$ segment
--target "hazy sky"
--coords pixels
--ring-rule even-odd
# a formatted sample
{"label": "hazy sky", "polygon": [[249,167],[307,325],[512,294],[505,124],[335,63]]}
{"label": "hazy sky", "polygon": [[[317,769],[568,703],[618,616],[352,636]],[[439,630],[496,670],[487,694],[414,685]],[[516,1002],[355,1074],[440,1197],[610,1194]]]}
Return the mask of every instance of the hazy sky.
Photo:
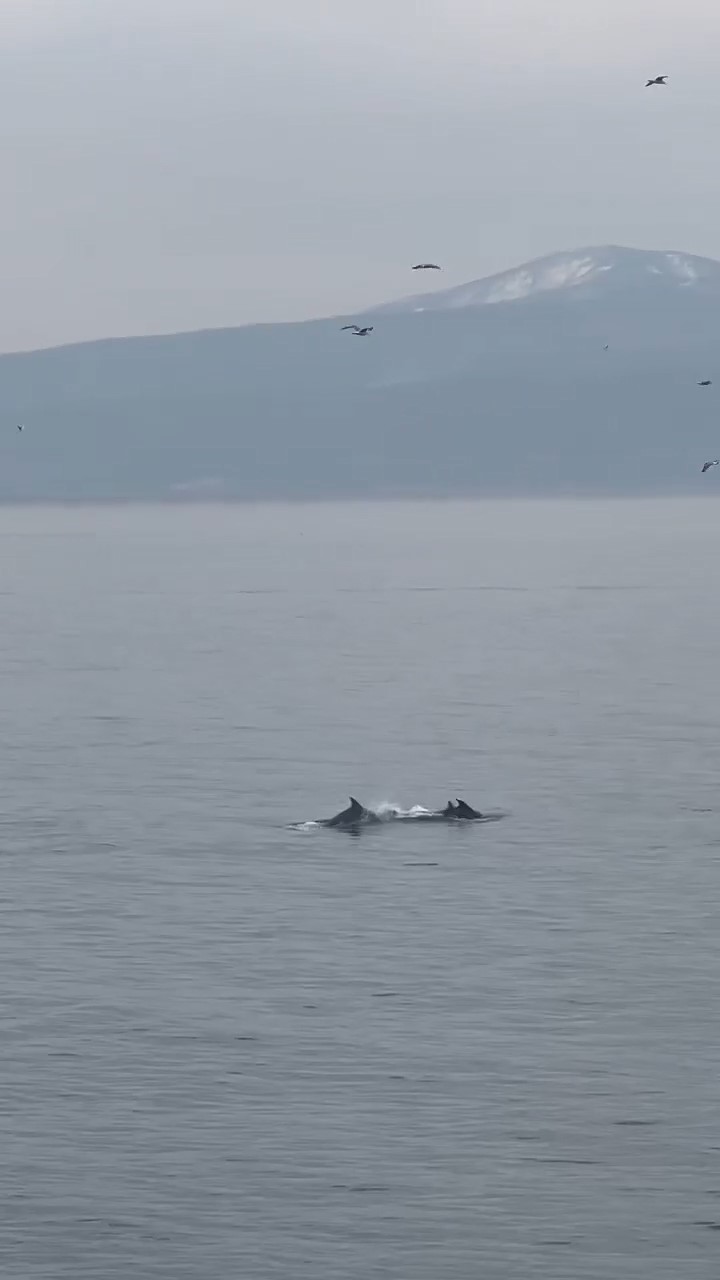
{"label": "hazy sky", "polygon": [[[5,304],[0,315],[0,349],[14,349],[112,334],[144,333],[341,313],[429,286],[408,270],[420,258],[444,264],[438,286],[460,283],[552,250],[612,242],[720,256],[719,76],[720,6],[717,0],[284,0],[0,0],[0,135],[4,155],[0,231]],[[668,73],[668,88],[644,90],[646,76]]]}

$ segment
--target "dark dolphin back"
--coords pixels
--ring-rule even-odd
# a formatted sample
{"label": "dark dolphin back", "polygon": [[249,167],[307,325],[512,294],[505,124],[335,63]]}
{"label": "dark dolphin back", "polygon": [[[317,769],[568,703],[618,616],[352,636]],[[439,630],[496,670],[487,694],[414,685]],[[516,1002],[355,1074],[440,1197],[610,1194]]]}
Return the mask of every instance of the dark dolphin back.
{"label": "dark dolphin back", "polygon": [[366,811],[362,805],[355,798],[350,797],[350,806],[331,818],[324,820],[323,826],[331,827],[343,827],[352,825],[360,822],[365,815]]}
{"label": "dark dolphin back", "polygon": [[476,810],[460,799],[457,799],[457,807],[455,810],[455,817],[468,820],[473,819],[478,819],[483,817],[482,813]]}

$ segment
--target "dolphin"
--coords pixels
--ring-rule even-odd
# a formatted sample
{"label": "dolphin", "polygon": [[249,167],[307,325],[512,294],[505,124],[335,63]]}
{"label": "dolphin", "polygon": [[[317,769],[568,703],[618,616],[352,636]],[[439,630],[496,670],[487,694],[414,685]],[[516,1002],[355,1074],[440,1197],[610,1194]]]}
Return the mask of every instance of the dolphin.
{"label": "dolphin", "polygon": [[377,815],[368,810],[353,797],[349,797],[351,805],[331,818],[319,820],[319,825],[329,828],[345,830],[356,830],[361,824],[379,822]]}
{"label": "dolphin", "polygon": [[406,821],[439,821],[448,822],[485,820],[487,816],[473,808],[464,801],[457,799],[455,804],[449,800],[444,810],[414,813],[407,816]]}

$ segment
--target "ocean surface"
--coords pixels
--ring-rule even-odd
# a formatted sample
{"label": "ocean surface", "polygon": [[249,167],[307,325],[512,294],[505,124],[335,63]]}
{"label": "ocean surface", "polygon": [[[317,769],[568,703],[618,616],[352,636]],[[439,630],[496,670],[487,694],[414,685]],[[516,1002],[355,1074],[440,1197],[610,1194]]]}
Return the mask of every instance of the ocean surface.
{"label": "ocean surface", "polygon": [[[1,831],[0,836],[0,1272],[15,1280],[583,1280],[718,1280],[720,1247],[720,500],[434,503],[221,507],[0,508]],[[507,816],[480,828],[389,823],[352,836],[289,825],[337,812],[352,794],[366,804],[442,806],[454,796]]]}

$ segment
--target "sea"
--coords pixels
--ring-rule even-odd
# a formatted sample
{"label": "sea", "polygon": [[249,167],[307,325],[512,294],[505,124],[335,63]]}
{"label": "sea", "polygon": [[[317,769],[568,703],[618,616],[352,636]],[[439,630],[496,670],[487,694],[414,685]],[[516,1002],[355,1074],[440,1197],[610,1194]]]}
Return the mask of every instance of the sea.
{"label": "sea", "polygon": [[[421,502],[276,505],[1,507],[0,512],[0,1273],[9,1280],[631,1280],[718,1280],[720,1247],[720,501],[703,499]],[[307,825],[345,807],[351,794],[366,805],[439,808],[455,797],[505,816],[490,825],[387,822],[352,835]]]}

